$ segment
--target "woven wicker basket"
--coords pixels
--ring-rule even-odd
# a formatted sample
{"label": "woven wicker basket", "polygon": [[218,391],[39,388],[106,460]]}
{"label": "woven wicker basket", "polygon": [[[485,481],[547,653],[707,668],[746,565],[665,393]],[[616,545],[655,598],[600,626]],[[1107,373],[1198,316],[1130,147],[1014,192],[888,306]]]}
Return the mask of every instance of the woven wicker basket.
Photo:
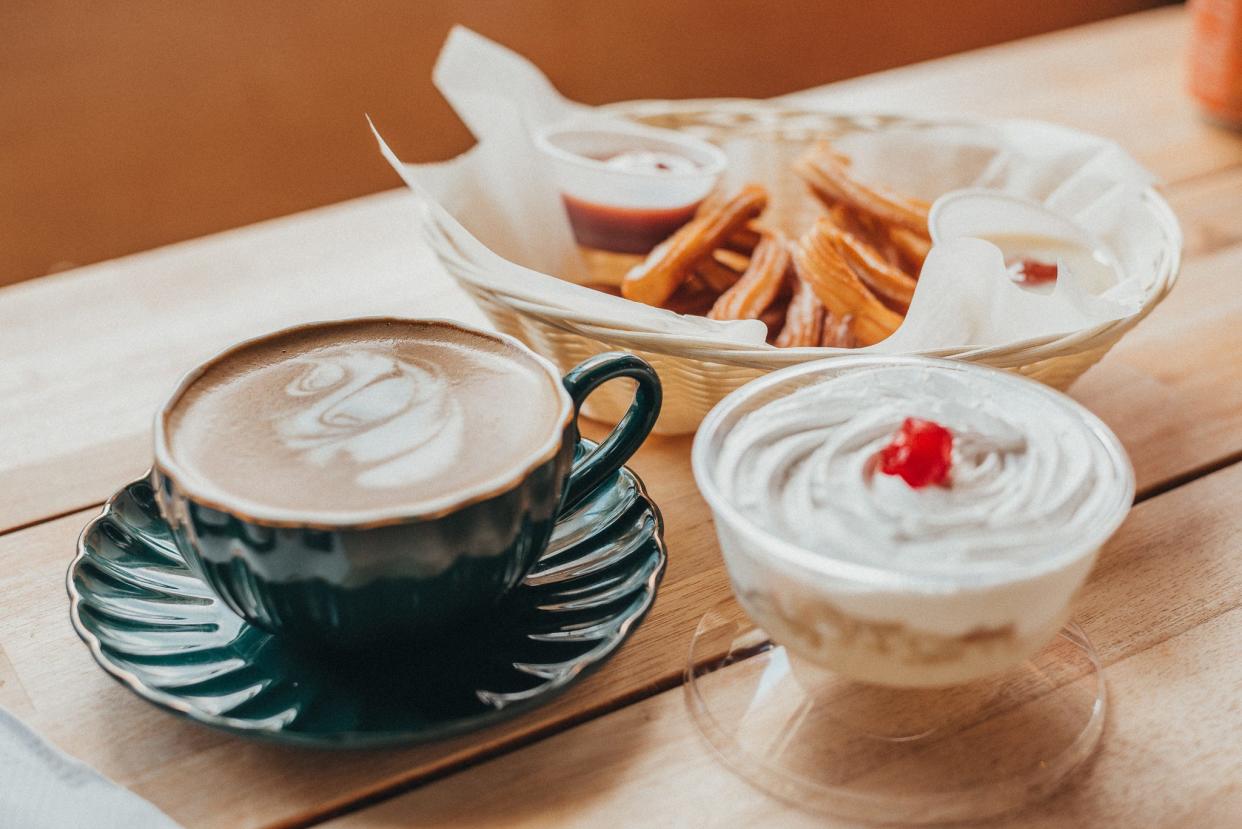
{"label": "woven wicker basket", "polygon": [[[494,291],[481,282],[459,256],[437,249],[441,262],[485,312],[500,331],[513,335],[566,370],[592,355],[613,349],[636,353],[654,366],[664,383],[664,407],[656,432],[673,435],[693,432],[710,409],[724,396],[759,375],[789,365],[851,352],[841,349],[784,349],[699,342],[648,331],[629,330],[588,323],[563,310],[519,301]],[[1063,390],[1098,360],[1129,330],[1162,300],[1178,277],[1182,245],[1181,230],[1167,202],[1152,188],[1141,196],[1163,238],[1143,305],[1136,314],[1069,335],[1045,337],[1001,346],[936,350],[919,354],[959,359],[1018,372]],[[781,104],[745,100],[628,102],[608,108],[612,113],[657,126],[684,130],[718,143],[736,136],[760,136],[780,142],[792,154],[814,141],[837,138],[853,132],[944,125],[900,116],[847,115],[794,109]],[[629,405],[630,392],[622,383],[606,384],[589,400],[587,415],[607,422],[617,419]],[[786,209],[801,213],[800,202],[791,194],[784,201]]]}

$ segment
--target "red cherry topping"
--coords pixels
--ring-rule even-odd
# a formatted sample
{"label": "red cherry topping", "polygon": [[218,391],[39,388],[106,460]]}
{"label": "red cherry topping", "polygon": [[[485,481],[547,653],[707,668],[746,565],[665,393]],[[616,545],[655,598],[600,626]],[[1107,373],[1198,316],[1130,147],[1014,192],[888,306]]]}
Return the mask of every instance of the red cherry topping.
{"label": "red cherry topping", "polygon": [[1007,261],[1008,272],[1012,280],[1019,284],[1035,285],[1055,282],[1058,276],[1058,267],[1056,263],[1051,263],[1029,258]]}
{"label": "red cherry topping", "polygon": [[948,429],[933,421],[916,418],[906,418],[891,442],[880,451],[880,470],[883,474],[900,476],[910,487],[918,489],[929,485],[942,483],[947,479],[950,470],[953,435]]}

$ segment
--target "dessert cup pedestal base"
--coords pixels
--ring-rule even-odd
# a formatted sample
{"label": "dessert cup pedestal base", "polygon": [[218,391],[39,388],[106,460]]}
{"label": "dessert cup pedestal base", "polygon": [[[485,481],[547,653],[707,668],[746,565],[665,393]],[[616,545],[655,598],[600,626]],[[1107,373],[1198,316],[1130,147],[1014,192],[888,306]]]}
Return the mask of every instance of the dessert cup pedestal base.
{"label": "dessert cup pedestal base", "polygon": [[1090,757],[1102,734],[1106,707],[1105,684],[1098,656],[1082,630],[1071,621],[1043,651],[1013,669],[970,684],[938,689],[899,689],[860,683],[798,661],[729,603],[703,616],[691,644],[684,692],[693,722],[721,761],[741,778],[763,791],[799,807],[863,821],[922,824],[981,819],[1017,809],[1052,794]]}

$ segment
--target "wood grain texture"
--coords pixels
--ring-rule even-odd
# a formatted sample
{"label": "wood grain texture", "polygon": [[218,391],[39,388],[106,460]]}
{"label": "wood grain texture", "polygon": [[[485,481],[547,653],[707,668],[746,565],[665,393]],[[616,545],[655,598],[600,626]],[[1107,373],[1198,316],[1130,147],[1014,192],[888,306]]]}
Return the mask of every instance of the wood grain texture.
{"label": "wood grain texture", "polygon": [[1055,121],[1114,139],[1169,183],[1209,173],[1242,161],[1242,144],[1236,133],[1204,122],[1184,90],[1184,67],[1188,22],[1181,8],[1142,13],[874,75],[791,96],[791,100],[826,107],[939,115],[955,112]]}
{"label": "wood grain texture", "polygon": [[[649,695],[676,682],[690,634],[703,609],[729,596],[707,511],[691,481],[687,460],[689,439],[652,439],[632,462],[666,515],[670,557],[668,574],[650,618],[612,662],[557,703],[509,725],[447,743],[405,751],[370,752],[354,755],[347,764],[324,764],[324,754],[273,748],[211,733],[158,712],[111,683],[95,666],[68,626],[60,583],[77,534],[92,512],[84,512],[0,537],[0,561],[22,561],[23,566],[0,578],[0,591],[16,611],[0,622],[0,638],[16,677],[38,708],[33,723],[72,753],[100,767],[188,824],[198,826],[256,825],[289,816],[322,814],[360,796],[395,789]],[[1182,287],[1133,338],[1144,351],[1111,383],[1084,381],[1082,398],[1125,432],[1143,475],[1182,466],[1192,457],[1220,458],[1218,442],[1236,433],[1237,405],[1227,406],[1242,384],[1233,374],[1238,365],[1211,351],[1216,342],[1231,348],[1242,310],[1236,304],[1219,306],[1217,280],[1242,266],[1242,248],[1229,248],[1205,259],[1201,279],[1193,269]],[[1199,393],[1205,407],[1218,400],[1222,407],[1188,412],[1174,404],[1182,386],[1149,373],[1169,342],[1190,339],[1175,322],[1210,307],[1225,307],[1224,316],[1201,337],[1205,353],[1177,356],[1218,366]],[[1108,598],[1117,605],[1137,605],[1162,597],[1144,583],[1134,588],[1125,578],[1129,565],[1110,576],[1113,557],[1104,557],[1098,581],[1122,591]],[[1088,605],[1082,615],[1103,647],[1161,633],[1162,628],[1100,630]],[[1168,338],[1147,345],[1137,334],[1156,325],[1162,312],[1170,315]],[[133,733],[142,750],[113,755],[117,735]],[[232,805],[219,805],[213,794],[220,786],[239,793]],[[99,477],[101,488],[116,488],[119,479]],[[1193,534],[1181,540],[1197,549],[1204,543]],[[1189,441],[1181,438],[1187,428],[1200,429]],[[1182,559],[1167,557],[1166,566],[1180,566]],[[213,786],[194,788],[202,779],[215,781]],[[1182,528],[1157,543],[1184,535]],[[1123,536],[1122,546],[1143,533]],[[1144,466],[1150,456],[1159,459],[1155,466]],[[1107,364],[1095,371],[1108,378]],[[1174,574],[1162,572],[1156,584]],[[1200,576],[1219,580],[1219,572]]]}
{"label": "wood grain texture", "polygon": [[[1107,665],[1111,708],[1100,753],[1072,784],[1048,801],[994,825],[1013,827],[1123,826],[1138,829],[1172,826],[1225,827],[1237,825],[1242,758],[1231,735],[1242,733],[1242,709],[1235,698],[1242,671],[1234,655],[1242,643],[1242,570],[1235,561],[1242,528],[1233,493],[1242,485],[1241,464],[1141,504],[1106,549],[1082,596],[1078,616]],[[749,787],[719,764],[693,727],[678,688],[375,807],[325,824],[333,829],[410,826],[630,826],[637,815],[656,816],[667,826],[858,826],[798,811]],[[748,671],[746,661],[725,670]]]}
{"label": "wood grain texture", "polygon": [[292,324],[320,319],[377,314],[455,318],[481,325],[486,320],[414,238],[415,213],[407,193],[397,191],[67,273],[0,290],[0,421],[6,424],[0,465],[0,531],[102,501],[117,483],[141,473],[150,461],[150,417],[181,374],[214,353],[239,340]]}
{"label": "wood grain texture", "polygon": [[[53,741],[150,799],[188,826],[253,826],[310,820],[369,796],[380,796],[569,728],[547,742],[575,760],[535,753],[541,743],[513,755],[530,764],[524,793],[520,762],[486,784],[459,774],[419,791],[420,798],[464,779],[460,793],[481,786],[475,820],[491,815],[543,826],[559,817],[572,824],[619,814],[613,794],[643,781],[654,787],[650,808],[696,826],[700,797],[721,821],[750,814],[758,821],[788,819],[743,786],[718,783],[714,766],[691,754],[676,692],[659,694],[676,683],[692,628],[704,609],[728,598],[710,519],[689,477],[687,439],[652,439],[633,461],[667,518],[671,564],[653,614],[615,659],[556,703],[508,725],[431,747],[338,754],[259,745],[185,724],[129,695],[97,669],[69,626],[62,582],[77,534],[94,510],[43,520],[100,501],[147,465],[150,415],[183,370],[240,338],[305,320],[375,313],[445,316],[479,322],[481,316],[415,242],[405,194],[388,193],[0,291],[0,494],[0,699]],[[1173,295],[1078,384],[1074,393],[1118,431],[1134,459],[1142,487],[1154,492],[1228,463],[1242,451],[1242,302],[1233,284],[1242,264],[1242,169],[1242,141],[1202,127],[1179,102],[1181,91],[1129,54],[1146,51],[1165,73],[1176,72],[1182,24],[1179,13],[1161,12],[1011,47],[876,78],[876,104],[944,100],[1007,108],[1011,103],[977,96],[975,84],[1020,91],[1024,78],[1107,47],[1118,67],[1152,84],[1148,100],[1115,100],[1123,79],[1106,74],[1094,93],[1079,75],[1062,79],[1062,97],[1032,95],[1036,106],[1065,107],[1063,120],[1094,128],[1114,103],[1119,119],[1103,132],[1141,144],[1147,161],[1166,177],[1189,177],[1171,190],[1193,254]],[[1118,672],[1170,642],[1211,633],[1239,602],[1239,570],[1229,561],[1239,530],[1227,507],[1239,480],[1233,467],[1143,503],[1100,564],[1084,605],[1083,620]],[[1156,812],[1190,826],[1215,814],[1200,796],[1211,785],[1229,802],[1217,756],[1200,777],[1184,768],[1169,779],[1187,793],[1184,813]],[[543,776],[561,768],[581,776],[607,748],[622,765],[576,800]],[[1191,663],[1171,662],[1160,670],[1192,667],[1207,674],[1200,700],[1236,686],[1237,677],[1210,669],[1213,650],[1237,645],[1228,631]],[[1238,724],[1224,718],[1178,738],[1206,740],[1198,754],[1172,742],[1188,758],[1226,750],[1211,730]],[[448,794],[416,802],[429,823],[454,816]],[[820,92],[827,106],[867,98],[861,82]],[[364,812],[374,820],[424,822],[421,811]],[[1120,787],[1137,772],[1123,756],[1104,785]],[[1129,706],[1165,700],[1163,687],[1136,689]],[[467,775],[512,762],[502,758]],[[604,736],[598,752],[584,746]]]}
{"label": "wood grain texture", "polygon": [[[34,707],[26,721],[62,747],[156,803],[175,818],[193,826],[257,825],[293,814],[321,812],[368,791],[388,789],[414,777],[435,773],[484,754],[651,694],[676,682],[685,645],[702,602],[727,596],[726,576],[719,564],[713,533],[695,492],[686,490],[681,480],[657,474],[670,466],[684,466],[689,443],[687,439],[653,439],[632,467],[650,479],[648,488],[665,515],[668,539],[677,538],[656,607],[628,644],[600,671],[572,689],[556,703],[508,724],[482,733],[420,748],[349,753],[349,762],[328,762],[339,753],[283,748],[230,737],[179,720],[134,697],[97,668],[69,625],[63,579],[78,533],[96,510],[81,512],[0,537],[0,592],[6,608],[0,616],[0,641],[10,666],[0,669],[0,679],[21,688]],[[220,802],[219,791],[231,792],[228,802]]]}

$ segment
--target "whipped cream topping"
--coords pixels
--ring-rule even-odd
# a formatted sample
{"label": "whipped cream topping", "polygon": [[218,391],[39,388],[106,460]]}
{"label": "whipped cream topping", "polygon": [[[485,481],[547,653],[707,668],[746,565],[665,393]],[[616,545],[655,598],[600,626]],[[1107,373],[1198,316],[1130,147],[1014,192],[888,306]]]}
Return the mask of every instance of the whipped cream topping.
{"label": "whipped cream topping", "polygon": [[[1028,565],[1082,546],[1117,515],[1121,489],[1127,485],[1126,472],[1076,410],[1045,391],[979,373],[924,366],[890,365],[845,373],[795,391],[747,413],[724,437],[713,473],[721,494],[749,519],[772,534],[807,550],[841,559],[912,573],[975,573]],[[876,457],[908,417],[930,418],[954,433],[953,463],[947,485],[912,489],[901,478],[880,473]]]}

